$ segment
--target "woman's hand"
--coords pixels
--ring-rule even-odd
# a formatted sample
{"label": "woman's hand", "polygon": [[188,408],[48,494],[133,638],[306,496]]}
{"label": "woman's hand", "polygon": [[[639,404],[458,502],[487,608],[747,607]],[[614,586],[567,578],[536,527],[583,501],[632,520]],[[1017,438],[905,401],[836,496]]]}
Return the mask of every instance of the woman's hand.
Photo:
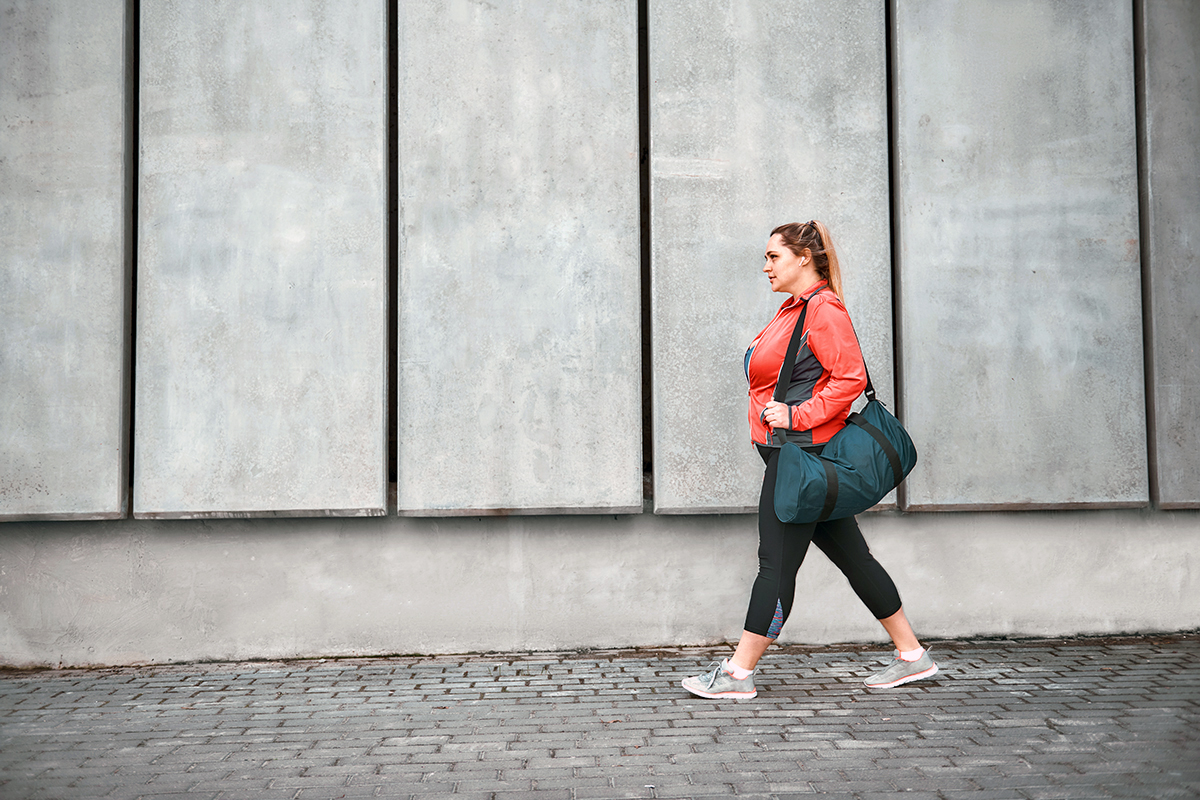
{"label": "woman's hand", "polygon": [[778,402],[772,400],[767,403],[763,413],[762,418],[771,428],[789,428],[791,423],[790,414],[790,407],[786,404]]}

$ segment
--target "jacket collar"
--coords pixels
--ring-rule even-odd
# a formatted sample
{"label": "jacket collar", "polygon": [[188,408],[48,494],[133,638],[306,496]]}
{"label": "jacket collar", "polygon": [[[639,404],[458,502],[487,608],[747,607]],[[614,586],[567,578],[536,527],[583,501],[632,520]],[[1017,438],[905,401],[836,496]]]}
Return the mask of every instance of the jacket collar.
{"label": "jacket collar", "polygon": [[810,300],[812,296],[827,288],[827,281],[821,280],[804,291],[799,298],[791,297],[785,302],[784,307],[787,308],[802,302],[806,302]]}

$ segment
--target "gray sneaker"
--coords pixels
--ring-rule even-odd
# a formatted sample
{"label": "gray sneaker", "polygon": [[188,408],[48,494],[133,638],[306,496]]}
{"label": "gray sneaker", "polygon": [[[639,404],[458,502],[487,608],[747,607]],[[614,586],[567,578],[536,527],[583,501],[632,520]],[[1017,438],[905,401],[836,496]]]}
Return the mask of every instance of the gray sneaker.
{"label": "gray sneaker", "polygon": [[914,681],[930,677],[938,672],[938,667],[931,657],[927,648],[925,653],[917,660],[913,662],[905,661],[897,656],[888,667],[864,680],[865,685],[872,688],[893,688]]}
{"label": "gray sneaker", "polygon": [[725,669],[721,662],[714,662],[712,670],[702,675],[686,678],[682,682],[683,688],[695,695],[709,699],[721,699],[728,698],[747,699],[754,698],[757,694],[752,674],[741,680],[737,679]]}

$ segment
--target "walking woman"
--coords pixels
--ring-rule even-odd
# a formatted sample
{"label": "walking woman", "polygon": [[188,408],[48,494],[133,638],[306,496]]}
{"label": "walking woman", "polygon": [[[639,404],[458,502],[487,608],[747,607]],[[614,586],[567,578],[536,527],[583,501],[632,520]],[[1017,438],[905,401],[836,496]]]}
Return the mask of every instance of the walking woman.
{"label": "walking woman", "polygon": [[[757,695],[753,675],[759,659],[778,636],[792,609],[797,575],[811,541],[845,574],[856,594],[881,623],[895,645],[897,656],[887,668],[865,680],[867,687],[889,688],[934,675],[939,669],[917,639],[906,618],[894,582],[871,554],[853,517],[808,524],[782,524],[774,511],[775,480],[780,450],[771,429],[788,429],[788,439],[815,453],[844,426],[852,405],[868,383],[863,358],[843,301],[838,260],[828,231],[821,222],[783,224],[772,231],[766,248],[764,269],[773,291],[790,295],[772,320],[754,340],[745,356],[745,370],[749,385],[749,418],[752,440],[766,465],[759,505],[759,572],[752,589],[744,630],[732,658],[715,664],[710,672],[683,680],[683,688],[703,698],[751,698]],[[803,333],[792,376],[780,376],[788,344],[800,312],[807,305]],[[789,380],[784,404],[772,400],[777,380]]]}

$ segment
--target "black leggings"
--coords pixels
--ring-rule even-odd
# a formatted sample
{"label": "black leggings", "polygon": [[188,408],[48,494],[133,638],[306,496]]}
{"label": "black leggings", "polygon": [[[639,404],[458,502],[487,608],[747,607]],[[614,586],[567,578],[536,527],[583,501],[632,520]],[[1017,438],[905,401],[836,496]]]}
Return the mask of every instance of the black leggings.
{"label": "black leggings", "polygon": [[877,619],[887,618],[901,609],[901,601],[895,586],[887,573],[872,555],[853,517],[816,523],[792,524],[780,522],[774,510],[774,490],[780,449],[760,447],[759,451],[767,465],[758,510],[759,535],[759,572],[753,586],[745,626],[746,631],[775,639],[791,611],[794,599],[797,573],[805,557],[810,541],[815,543],[846,577],[854,591]]}

